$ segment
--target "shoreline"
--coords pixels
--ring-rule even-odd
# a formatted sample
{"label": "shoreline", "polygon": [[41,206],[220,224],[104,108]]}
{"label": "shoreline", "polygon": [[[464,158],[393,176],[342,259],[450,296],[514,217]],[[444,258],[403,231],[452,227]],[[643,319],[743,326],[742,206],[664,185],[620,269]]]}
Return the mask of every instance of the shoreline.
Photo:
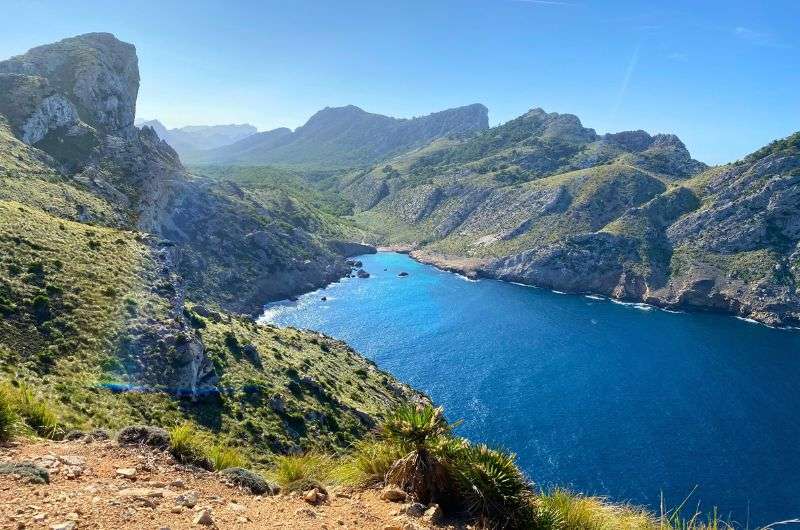
{"label": "shoreline", "polygon": [[[434,267],[438,270],[455,274],[472,281],[487,279],[529,287],[544,289],[560,294],[601,298],[610,302],[625,305],[643,305],[670,313],[702,313],[729,316],[750,324],[754,324],[771,329],[785,331],[799,331],[800,326],[786,325],[776,325],[754,317],[752,314],[744,314],[701,306],[663,303],[656,299],[647,300],[632,298],[621,298],[593,291],[564,291],[548,286],[532,283],[523,279],[503,279],[487,273],[482,267],[491,261],[489,258],[468,258],[432,253],[417,248],[413,245],[397,244],[393,245],[365,245],[374,251],[343,258],[347,259],[384,252],[392,252],[407,255],[416,262]],[[349,272],[325,282],[320,283],[313,288],[292,293],[285,298],[270,300],[261,304],[259,309],[248,314],[257,323],[269,306],[324,289],[331,285],[338,283],[352,272],[352,267]]]}
{"label": "shoreline", "polygon": [[549,290],[559,294],[593,297],[599,297],[611,302],[624,305],[629,304],[633,305],[642,304],[668,313],[705,313],[732,317],[750,324],[754,324],[771,329],[785,331],[800,331],[800,326],[786,325],[776,325],[756,318],[751,314],[745,314],[693,305],[661,303],[657,300],[645,300],[633,298],[620,298],[601,293],[589,291],[562,291],[549,286],[539,285],[520,279],[503,279],[487,273],[481,269],[481,265],[489,262],[489,259],[452,257],[439,254],[427,253],[409,246],[395,245],[396,246],[377,247],[378,252],[396,252],[406,254],[417,262],[428,265],[443,271],[458,274],[472,280],[487,279],[524,286]]}

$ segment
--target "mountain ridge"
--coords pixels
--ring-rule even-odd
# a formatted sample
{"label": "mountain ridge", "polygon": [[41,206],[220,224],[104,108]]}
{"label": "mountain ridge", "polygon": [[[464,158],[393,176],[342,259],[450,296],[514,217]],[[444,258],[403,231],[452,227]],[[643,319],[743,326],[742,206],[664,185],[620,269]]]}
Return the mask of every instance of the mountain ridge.
{"label": "mountain ridge", "polygon": [[271,165],[342,169],[376,162],[386,157],[427,143],[441,136],[470,134],[488,127],[488,109],[480,103],[437,112],[419,118],[401,119],[367,112],[353,105],[341,107],[327,107],[317,112],[303,125],[292,131],[282,128],[258,134],[231,145],[193,155],[186,160],[193,164],[228,165]]}
{"label": "mountain ridge", "polygon": [[135,125],[140,128],[146,126],[152,127],[160,138],[168,143],[171,147],[177,151],[182,160],[189,157],[195,152],[229,145],[257,133],[257,128],[249,124],[199,125],[193,125],[176,128],[168,129],[158,120],[136,120]]}
{"label": "mountain ridge", "polygon": [[[463,272],[573,292],[597,294],[671,308],[722,311],[776,325],[796,325],[800,320],[800,299],[797,291],[798,235],[794,229],[800,207],[792,183],[800,165],[791,137],[775,142],[736,163],[711,168],[693,159],[678,136],[632,131],[599,135],[573,115],[552,113],[536,108],[511,121],[456,142],[436,142],[362,171],[354,171],[326,185],[341,188],[357,207],[356,219],[367,229],[379,235],[373,243],[410,248],[416,258]],[[721,246],[712,242],[713,237],[738,243]],[[760,178],[745,177],[754,171]]]}

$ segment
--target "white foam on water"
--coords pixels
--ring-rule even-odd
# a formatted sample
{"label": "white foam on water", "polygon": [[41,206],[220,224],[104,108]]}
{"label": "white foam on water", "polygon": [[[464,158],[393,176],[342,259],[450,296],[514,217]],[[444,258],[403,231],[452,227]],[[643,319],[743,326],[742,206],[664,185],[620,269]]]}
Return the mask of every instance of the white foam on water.
{"label": "white foam on water", "polygon": [[585,295],[586,298],[594,300],[605,300],[605,298],[600,296],[594,295]]}
{"label": "white foam on water", "polygon": [[454,273],[457,277],[463,280],[469,282],[476,283],[480,280],[476,279],[470,278],[464,275],[456,273]]}
{"label": "white foam on water", "polygon": [[611,302],[620,305],[625,306],[644,311],[651,311],[656,308],[651,305],[643,303],[631,302],[626,302],[617,300],[613,299],[609,299]]}
{"label": "white foam on water", "polygon": [[550,291],[556,294],[565,295],[568,293],[561,291],[556,290],[552,290]]}

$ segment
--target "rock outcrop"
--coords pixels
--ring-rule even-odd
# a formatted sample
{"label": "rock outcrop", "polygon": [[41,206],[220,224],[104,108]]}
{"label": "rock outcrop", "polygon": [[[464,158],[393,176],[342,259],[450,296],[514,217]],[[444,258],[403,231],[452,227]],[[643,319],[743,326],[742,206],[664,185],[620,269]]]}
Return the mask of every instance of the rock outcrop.
{"label": "rock outcrop", "polygon": [[[162,319],[131,314],[124,339],[119,343],[119,356],[128,374],[139,384],[171,389],[176,393],[196,396],[214,390],[218,377],[203,344],[182,313],[186,296],[236,312],[257,313],[266,302],[320,287],[350,272],[341,250],[356,249],[343,240],[330,241],[314,232],[313,224],[294,213],[283,218],[272,204],[238,186],[193,176],[186,171],[177,153],[149,127],[134,127],[139,75],[135,48],[107,33],[93,33],[34,48],[25,54],[0,62],[0,116],[3,124],[25,147],[18,148],[51,172],[46,183],[40,181],[41,171],[25,173],[41,194],[32,205],[47,204],[57,192],[60,201],[71,202],[58,211],[75,209],[73,218],[151,234],[143,239],[162,271],[152,280],[161,286],[158,295],[169,311]],[[21,184],[10,198],[24,203],[35,198],[26,195]],[[19,166],[20,154],[7,157]],[[94,214],[94,204],[103,214]]]}

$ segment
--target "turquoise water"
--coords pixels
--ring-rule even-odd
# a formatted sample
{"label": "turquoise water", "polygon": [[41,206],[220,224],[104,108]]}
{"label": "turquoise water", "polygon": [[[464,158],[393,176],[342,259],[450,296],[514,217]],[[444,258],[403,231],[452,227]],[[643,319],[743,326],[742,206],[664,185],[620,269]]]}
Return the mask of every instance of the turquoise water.
{"label": "turquoise water", "polygon": [[[773,329],[720,315],[675,313],[489,280],[475,282],[417,263],[402,254],[381,253],[361,258],[371,279],[349,279],[266,310],[264,319],[277,324],[319,330],[346,341],[399,378],[424,391],[445,407],[450,419],[465,419],[458,432],[472,439],[505,447],[517,453],[522,467],[540,486],[559,485],[658,508],[662,490],[668,506],[677,505],[696,487],[689,503],[710,511],[715,505],[741,522],[765,523],[800,515],[800,332]],[[399,271],[408,271],[409,277],[398,278]]]}

